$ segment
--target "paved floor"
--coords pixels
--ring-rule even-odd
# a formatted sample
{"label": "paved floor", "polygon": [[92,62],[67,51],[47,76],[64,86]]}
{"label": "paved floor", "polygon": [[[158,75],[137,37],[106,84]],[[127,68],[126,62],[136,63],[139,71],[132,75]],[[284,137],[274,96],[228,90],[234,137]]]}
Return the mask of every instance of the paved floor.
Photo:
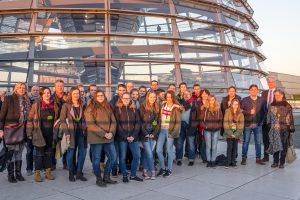
{"label": "paved floor", "polygon": [[[135,182],[131,182],[127,184],[120,183],[114,186],[110,186],[106,188],[100,188],[95,185],[95,178],[91,173],[91,163],[87,160],[84,171],[88,179],[87,182],[76,181],[75,183],[69,183],[67,171],[62,170],[62,166],[58,166],[58,170],[54,172],[56,179],[55,181],[45,181],[41,183],[35,183],[32,176],[26,178],[25,182],[13,184],[8,183],[6,177],[6,173],[0,174],[0,200],[14,200],[18,199],[23,200],[31,199],[48,200],[56,200],[60,199],[67,200],[76,200],[81,199],[94,200],[112,200],[116,199],[139,200],[155,199],[172,200],[192,199],[199,200],[213,199],[220,200],[300,200],[300,160],[295,161],[292,165],[287,165],[285,169],[274,169],[270,168],[271,162],[265,166],[260,166],[255,164],[254,151],[254,146],[251,147],[247,166],[239,166],[238,169],[226,169],[222,167],[215,169],[208,169],[198,158],[194,167],[187,167],[187,161],[186,159],[181,167],[175,166],[172,176],[168,178],[158,178],[155,180],[148,180],[141,183]],[[219,141],[218,149],[219,153],[225,153],[226,144]],[[239,152],[241,152],[241,146],[239,146]],[[297,154],[300,155],[300,150]]]}

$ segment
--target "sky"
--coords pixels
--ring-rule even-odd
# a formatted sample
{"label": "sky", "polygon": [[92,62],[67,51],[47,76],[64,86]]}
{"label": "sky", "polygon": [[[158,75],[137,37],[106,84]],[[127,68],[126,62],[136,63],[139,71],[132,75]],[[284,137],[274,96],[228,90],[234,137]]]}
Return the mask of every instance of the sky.
{"label": "sky", "polygon": [[300,76],[300,10],[300,0],[287,0],[283,1],[277,0],[248,0],[248,2],[254,10],[254,14],[253,19],[258,23],[259,27],[257,34],[262,39],[264,43],[261,47],[263,52],[267,59],[264,63],[269,71],[279,72],[289,74],[298,75]]}

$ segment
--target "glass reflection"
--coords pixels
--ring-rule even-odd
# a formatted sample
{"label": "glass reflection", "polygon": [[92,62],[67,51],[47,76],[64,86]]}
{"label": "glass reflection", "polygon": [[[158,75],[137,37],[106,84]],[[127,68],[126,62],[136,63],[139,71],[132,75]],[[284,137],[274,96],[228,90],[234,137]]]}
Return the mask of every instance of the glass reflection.
{"label": "glass reflection", "polygon": [[218,87],[225,88],[229,85],[233,85],[234,83],[233,79],[230,73],[229,74],[226,70],[219,67],[206,66],[196,65],[191,65],[181,64],[181,71],[183,79],[183,81],[187,83],[188,85],[192,85],[196,83],[200,83],[201,87],[207,88]]}
{"label": "glass reflection", "polygon": [[38,0],[38,7],[43,8],[45,7],[50,8],[48,7],[55,8],[88,8],[99,9],[104,8],[104,1],[106,0],[87,0],[81,1],[83,0]]}
{"label": "glass reflection", "polygon": [[0,38],[0,47],[1,45],[0,52],[0,60],[5,60],[9,59],[13,60],[18,59],[26,59],[28,55],[29,43],[29,38]]}
{"label": "glass reflection", "polygon": [[169,18],[163,18],[147,16],[124,15],[111,15],[111,27],[110,29],[112,33],[127,34],[149,35],[150,36],[172,36],[172,32],[171,19]]}
{"label": "glass reflection", "polygon": [[173,49],[172,42],[168,40],[143,39],[141,38],[130,38],[112,37],[110,42],[111,44],[111,50],[112,58],[125,59],[138,59],[147,60],[151,59],[168,60],[174,60]]}
{"label": "glass reflection", "polygon": [[2,14],[4,15],[0,15],[0,33],[27,33],[29,30],[30,25],[31,21],[31,14]]}
{"label": "glass reflection", "polygon": [[60,33],[69,32],[105,32],[105,18],[104,14],[95,14],[91,13],[83,14],[74,14],[54,13],[50,13],[40,12],[37,17],[36,30],[38,32]]}
{"label": "glass reflection", "polygon": [[59,36],[41,36],[36,38],[36,57],[41,58],[104,58],[104,38],[102,37],[89,36],[81,37],[75,36],[77,37]]}
{"label": "glass reflection", "polygon": [[170,13],[170,9],[168,4],[168,0],[110,0],[110,8],[113,9],[129,10],[143,12],[163,13]]}
{"label": "glass reflection", "polygon": [[85,84],[105,84],[105,64],[102,62],[92,62],[70,61],[45,61],[41,62],[35,62],[33,70],[33,82],[43,84],[50,84],[54,82],[58,78],[62,79],[68,85],[76,85],[80,83]]}
{"label": "glass reflection", "polygon": [[153,63],[129,62],[111,62],[111,76],[112,84],[124,83],[124,82],[128,81],[132,81],[137,84],[142,84],[149,85],[150,80],[157,80],[161,85],[165,84],[166,85],[172,82],[176,82],[175,73],[175,66],[172,64]]}

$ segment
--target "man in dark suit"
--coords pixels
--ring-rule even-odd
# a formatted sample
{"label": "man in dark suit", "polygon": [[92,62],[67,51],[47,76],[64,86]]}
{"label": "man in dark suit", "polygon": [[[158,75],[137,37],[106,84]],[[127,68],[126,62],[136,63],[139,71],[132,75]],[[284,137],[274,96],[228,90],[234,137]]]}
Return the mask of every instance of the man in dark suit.
{"label": "man in dark suit", "polygon": [[[269,89],[262,92],[262,97],[267,103],[267,108],[269,109],[270,104],[273,102],[274,98],[274,92],[276,88],[276,79],[273,77],[268,77],[267,80],[268,85]],[[263,160],[264,162],[268,162],[269,160],[269,154],[267,153],[266,152],[269,147],[269,136],[268,134],[270,130],[270,128],[267,124],[267,120],[266,117],[262,128],[263,132],[263,137],[264,151],[264,155]]]}

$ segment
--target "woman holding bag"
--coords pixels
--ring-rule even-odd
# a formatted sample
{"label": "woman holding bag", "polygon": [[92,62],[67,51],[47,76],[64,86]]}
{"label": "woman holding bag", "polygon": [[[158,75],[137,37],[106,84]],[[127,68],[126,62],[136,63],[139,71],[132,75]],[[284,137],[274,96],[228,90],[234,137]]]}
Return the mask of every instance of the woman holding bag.
{"label": "woman holding bag", "polygon": [[[60,116],[61,126],[65,135],[66,135],[66,139],[70,141],[70,146],[67,151],[67,164],[69,172],[69,181],[73,182],[77,179],[83,181],[87,181],[82,172],[85,160],[86,155],[87,141],[85,131],[86,127],[84,117],[84,111],[85,109],[82,101],[80,97],[80,90],[76,87],[72,87],[70,90],[67,103],[63,105]],[[74,167],[73,161],[73,157],[76,152],[77,147],[78,149],[77,163]],[[74,172],[76,170],[76,178],[75,180]],[[74,168],[77,166],[77,169]]]}
{"label": "woman holding bag", "polygon": [[49,180],[53,180],[55,179],[51,172],[52,156],[53,134],[54,120],[55,112],[54,105],[55,107],[54,101],[51,97],[51,91],[49,87],[44,87],[40,89],[40,93],[41,99],[34,103],[28,117],[27,128],[27,135],[28,139],[32,140],[32,143],[36,151],[35,162],[35,167],[34,180],[37,182],[42,182],[42,178],[40,172],[41,169],[45,168],[45,178]]}
{"label": "woman holding bag", "polygon": [[278,88],[274,93],[275,100],[270,105],[267,117],[267,122],[271,128],[269,133],[270,145],[267,151],[268,153],[273,154],[273,158],[274,160],[271,166],[273,168],[277,168],[279,165],[279,168],[284,168],[284,167],[288,146],[290,134],[295,131],[293,116],[292,108],[290,104],[286,101],[284,92]]}
{"label": "woman holding bag", "polygon": [[8,169],[8,181],[12,183],[16,183],[18,179],[18,181],[23,181],[25,180],[21,173],[22,161],[22,154],[24,146],[25,138],[25,127],[27,119],[27,115],[29,112],[31,107],[30,104],[30,100],[27,94],[27,87],[25,83],[16,83],[13,94],[5,97],[1,110],[0,117],[0,138],[4,138],[8,150],[13,150],[14,152],[12,159],[8,164],[7,171]]}

